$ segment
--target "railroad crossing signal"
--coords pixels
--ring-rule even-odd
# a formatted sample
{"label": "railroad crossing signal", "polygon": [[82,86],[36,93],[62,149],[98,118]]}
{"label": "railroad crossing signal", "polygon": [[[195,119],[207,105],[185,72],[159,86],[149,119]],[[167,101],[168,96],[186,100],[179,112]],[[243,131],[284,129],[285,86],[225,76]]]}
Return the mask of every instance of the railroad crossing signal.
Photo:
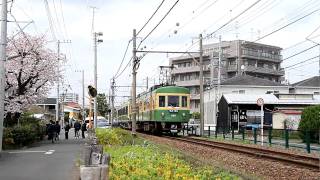
{"label": "railroad crossing signal", "polygon": [[94,86],[89,85],[88,87],[88,91],[89,95],[93,98],[97,96],[97,92],[96,88],[92,87]]}

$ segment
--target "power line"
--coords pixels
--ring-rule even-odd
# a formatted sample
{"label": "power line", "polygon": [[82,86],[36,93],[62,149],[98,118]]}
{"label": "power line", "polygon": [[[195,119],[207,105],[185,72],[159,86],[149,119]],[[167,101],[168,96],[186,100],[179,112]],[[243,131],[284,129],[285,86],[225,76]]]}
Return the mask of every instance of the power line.
{"label": "power line", "polygon": [[115,77],[113,78],[116,79],[122,75],[125,70],[129,67],[130,63],[131,62],[133,58],[131,56],[131,58],[126,65],[122,71]]}
{"label": "power line", "polygon": [[320,55],[313,57],[298,63],[291,65],[290,65],[286,67],[283,68],[285,69],[296,66],[297,65],[307,62],[316,58],[320,57]]}
{"label": "power line", "polygon": [[117,76],[120,70],[125,58],[130,44],[131,40],[130,40],[127,45],[126,49],[121,62],[119,67],[114,76],[115,78]]}
{"label": "power line", "polygon": [[59,1],[60,3],[60,8],[62,20],[63,25],[65,32],[65,36],[66,34],[67,39],[69,39],[68,36],[67,28],[66,27],[64,17],[63,9],[61,0]]}
{"label": "power line", "polygon": [[282,60],[282,62],[291,58],[298,55],[311,49],[317,46],[318,46],[318,44],[313,46],[312,46],[299,52],[292,55]]}
{"label": "power line", "polygon": [[252,42],[256,42],[262,39],[275,33],[295,23],[307,17],[320,10],[320,9],[317,9],[305,15],[304,16],[297,19],[287,24],[286,25],[279,28],[261,37],[254,41]]}
{"label": "power line", "polygon": [[44,2],[46,10],[48,20],[51,34],[54,41],[58,41],[57,40],[55,33],[53,22],[52,17],[50,10],[49,5],[47,0],[44,0]]}
{"label": "power line", "polygon": [[176,5],[179,1],[180,0],[177,0],[169,10],[158,23],[146,36],[142,39],[138,46],[139,49],[139,47],[143,41],[147,39],[150,35],[162,22],[169,14],[171,11]]}
{"label": "power line", "polygon": [[220,30],[233,21],[249,10],[261,1],[262,0],[258,0],[252,4],[247,8],[236,16],[232,18],[227,22],[220,27],[216,30],[206,36],[207,37],[209,37],[216,33],[216,32]]}
{"label": "power line", "polygon": [[164,2],[166,0],[162,0],[162,2],[160,4],[151,16],[148,20],[138,32],[137,35],[139,34],[150,21],[154,16],[160,8]]}

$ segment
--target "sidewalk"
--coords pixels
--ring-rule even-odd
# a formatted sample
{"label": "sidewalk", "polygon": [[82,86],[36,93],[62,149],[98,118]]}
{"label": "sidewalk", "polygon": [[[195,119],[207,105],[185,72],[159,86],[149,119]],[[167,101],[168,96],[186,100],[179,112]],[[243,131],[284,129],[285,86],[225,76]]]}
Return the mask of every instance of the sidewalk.
{"label": "sidewalk", "polygon": [[80,157],[81,148],[84,144],[86,140],[81,138],[77,139],[74,138],[74,129],[71,129],[69,133],[69,140],[64,139],[64,130],[61,131],[60,136],[60,140],[52,144],[50,140],[45,140],[35,144],[31,147],[17,150],[10,150],[4,151],[0,160],[0,179],[7,180],[44,180],[42,179],[51,180],[63,180],[74,179],[77,175],[77,169],[76,164]]}

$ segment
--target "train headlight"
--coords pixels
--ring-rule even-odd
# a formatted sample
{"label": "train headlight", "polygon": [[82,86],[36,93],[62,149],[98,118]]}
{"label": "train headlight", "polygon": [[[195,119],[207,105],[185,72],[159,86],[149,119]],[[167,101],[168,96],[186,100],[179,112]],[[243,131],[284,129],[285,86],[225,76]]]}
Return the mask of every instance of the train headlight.
{"label": "train headlight", "polygon": [[162,111],[161,116],[164,117],[165,113],[163,112]]}
{"label": "train headlight", "polygon": [[182,116],[186,116],[186,114],[184,113],[182,113]]}

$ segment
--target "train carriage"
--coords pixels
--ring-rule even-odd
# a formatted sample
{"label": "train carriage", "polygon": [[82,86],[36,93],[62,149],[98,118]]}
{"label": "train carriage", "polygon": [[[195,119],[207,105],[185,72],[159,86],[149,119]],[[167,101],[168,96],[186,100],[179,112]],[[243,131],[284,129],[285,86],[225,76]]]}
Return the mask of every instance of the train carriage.
{"label": "train carriage", "polygon": [[[149,92],[138,95],[137,100],[138,111],[137,116],[137,130],[155,133],[165,132],[178,133],[181,129],[183,123],[187,123],[190,118],[190,93],[187,88],[172,86],[168,86],[155,89],[151,89]],[[130,105],[119,110],[123,113],[118,116],[123,118],[124,115],[131,119],[131,109]],[[126,109],[128,111],[123,111]]]}

